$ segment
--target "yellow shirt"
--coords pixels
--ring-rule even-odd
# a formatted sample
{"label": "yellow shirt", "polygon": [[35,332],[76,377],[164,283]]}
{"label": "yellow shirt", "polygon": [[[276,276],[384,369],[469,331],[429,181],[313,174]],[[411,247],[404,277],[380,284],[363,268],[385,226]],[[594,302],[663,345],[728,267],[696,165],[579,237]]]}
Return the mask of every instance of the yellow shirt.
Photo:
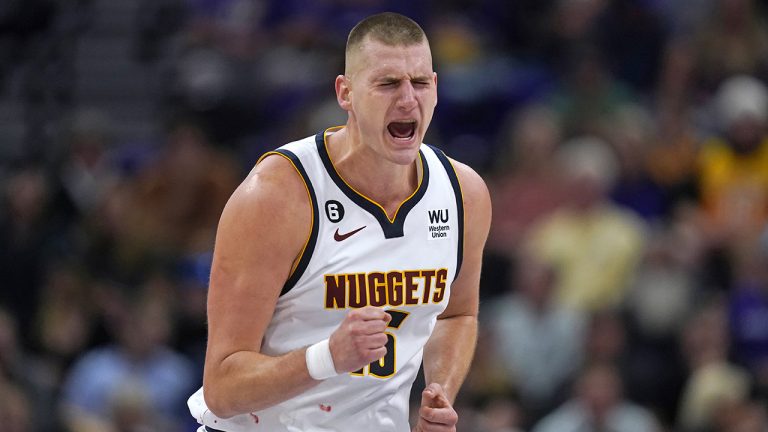
{"label": "yellow shirt", "polygon": [[703,145],[699,159],[700,174],[699,183],[704,207],[715,224],[730,231],[745,233],[758,232],[768,220],[768,139],[765,139],[758,149],[750,154],[742,155],[735,152],[724,142],[714,138]]}
{"label": "yellow shirt", "polygon": [[531,234],[531,245],[534,254],[554,265],[558,272],[558,297],[566,304],[585,311],[592,311],[616,305],[623,300],[629,280],[643,252],[644,240],[642,222],[631,214],[615,207],[606,205],[587,212],[577,212],[565,209],[556,213],[533,230]]}

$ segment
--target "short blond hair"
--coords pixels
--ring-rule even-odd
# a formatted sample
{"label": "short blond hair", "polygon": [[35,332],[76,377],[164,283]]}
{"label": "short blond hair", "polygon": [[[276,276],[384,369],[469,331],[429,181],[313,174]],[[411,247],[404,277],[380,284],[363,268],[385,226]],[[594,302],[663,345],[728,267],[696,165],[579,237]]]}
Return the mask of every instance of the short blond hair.
{"label": "short blond hair", "polygon": [[424,30],[413,20],[401,14],[390,12],[379,13],[366,18],[359,22],[350,32],[348,36],[345,53],[345,63],[348,67],[350,63],[350,55],[356,49],[369,37],[374,40],[389,46],[409,46],[419,44],[427,40]]}

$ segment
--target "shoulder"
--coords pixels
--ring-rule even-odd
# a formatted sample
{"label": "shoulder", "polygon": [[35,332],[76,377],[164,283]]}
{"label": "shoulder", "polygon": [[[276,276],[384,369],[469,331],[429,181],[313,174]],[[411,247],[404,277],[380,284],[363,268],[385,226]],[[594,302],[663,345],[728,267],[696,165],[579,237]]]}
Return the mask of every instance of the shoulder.
{"label": "shoulder", "polygon": [[284,145],[276,149],[263,154],[237,189],[232,198],[246,205],[265,200],[276,200],[278,205],[281,202],[290,202],[291,198],[295,198],[300,201],[307,196],[308,186],[302,173],[303,169],[301,160],[315,152],[315,136],[310,136]]}
{"label": "shoulder", "polygon": [[448,156],[439,148],[428,144],[423,144],[422,148],[429,148],[435,155],[449,172],[452,170],[455,174],[462,197],[465,213],[478,212],[481,214],[487,213],[488,222],[490,225],[490,219],[491,203],[489,190],[483,178],[471,167]]}
{"label": "shoulder", "polygon": [[[259,255],[258,249],[266,244],[271,244],[288,255],[279,257],[292,261],[304,242],[311,222],[311,200],[308,188],[298,170],[291,160],[278,154],[269,154],[258,162],[230,197],[222,213],[218,227],[216,245],[214,252],[214,264],[223,261],[215,259],[226,255],[232,262],[241,262],[245,265],[252,266]],[[255,241],[243,241],[250,238]]]}
{"label": "shoulder", "polygon": [[307,187],[294,161],[280,153],[271,152],[263,156],[233,193],[227,205],[230,211],[250,211],[257,207],[262,207],[267,205],[266,209],[276,209],[296,206],[307,202]]}
{"label": "shoulder", "polygon": [[473,219],[473,223],[478,224],[482,227],[486,226],[490,226],[491,210],[491,201],[488,188],[484,180],[474,169],[463,163],[450,158],[449,160],[455,171],[460,185],[465,212],[469,218]]}
{"label": "shoulder", "polygon": [[466,201],[468,199],[485,202],[490,206],[490,197],[487,185],[481,176],[473,169],[467,165],[458,161],[449,158],[449,159],[455,170],[460,183]]}

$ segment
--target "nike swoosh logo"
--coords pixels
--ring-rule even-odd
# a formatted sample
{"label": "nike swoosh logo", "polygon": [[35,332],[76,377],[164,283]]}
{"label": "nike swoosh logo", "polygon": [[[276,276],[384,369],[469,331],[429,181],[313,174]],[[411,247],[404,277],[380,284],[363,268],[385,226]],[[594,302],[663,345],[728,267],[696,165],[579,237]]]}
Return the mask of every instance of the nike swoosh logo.
{"label": "nike swoosh logo", "polygon": [[367,227],[365,226],[359,228],[349,232],[348,233],[340,234],[338,228],[337,229],[334,234],[334,239],[338,242],[344,241],[345,240],[360,231]]}

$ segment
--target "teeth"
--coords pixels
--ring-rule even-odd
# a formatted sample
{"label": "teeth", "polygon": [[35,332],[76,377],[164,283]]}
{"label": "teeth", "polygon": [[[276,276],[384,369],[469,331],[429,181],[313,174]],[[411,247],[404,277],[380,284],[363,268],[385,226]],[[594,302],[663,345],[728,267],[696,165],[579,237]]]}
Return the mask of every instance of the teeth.
{"label": "teeth", "polygon": [[[405,141],[411,140],[415,136],[417,121],[415,120],[397,120],[391,122],[388,126],[389,131],[391,136],[395,139]],[[408,136],[402,136],[406,131],[406,127],[408,131]]]}

